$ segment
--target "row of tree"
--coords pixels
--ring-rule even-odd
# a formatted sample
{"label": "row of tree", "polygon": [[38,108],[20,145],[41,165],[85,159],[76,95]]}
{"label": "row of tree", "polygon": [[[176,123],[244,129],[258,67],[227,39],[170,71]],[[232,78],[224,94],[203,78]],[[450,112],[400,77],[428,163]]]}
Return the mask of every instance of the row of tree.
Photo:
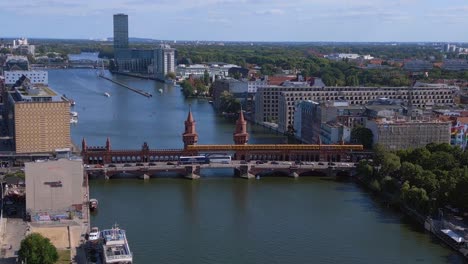
{"label": "row of tree", "polygon": [[378,146],[375,149],[375,156],[374,161],[364,160],[359,163],[358,170],[361,177],[370,187],[376,191],[381,192],[390,197],[393,202],[400,203],[416,210],[422,214],[427,215],[436,212],[436,209],[449,205],[468,212],[468,151],[462,151],[459,147],[446,144],[436,144],[432,143],[423,148],[402,150],[395,152],[389,152],[384,150]]}

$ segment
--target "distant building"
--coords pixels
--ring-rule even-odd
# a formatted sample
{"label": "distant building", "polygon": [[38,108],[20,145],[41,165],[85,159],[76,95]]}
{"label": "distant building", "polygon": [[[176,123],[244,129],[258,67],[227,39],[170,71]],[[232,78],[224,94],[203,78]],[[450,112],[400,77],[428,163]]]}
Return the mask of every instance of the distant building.
{"label": "distant building", "polygon": [[[320,103],[313,101],[307,100],[298,102],[295,107],[293,127],[296,138],[305,143],[316,144],[320,142],[325,143],[323,140],[337,143],[341,140],[348,142],[347,130],[350,130],[357,125],[363,125],[365,117],[363,114],[365,110],[364,106],[351,106],[345,102],[341,101]],[[322,126],[323,123],[328,123],[328,125]],[[338,140],[336,135],[340,135],[339,140]]]}
{"label": "distant building", "polygon": [[215,63],[211,64],[199,64],[187,65],[181,64],[177,65],[176,70],[176,75],[183,79],[187,79],[191,76],[198,78],[203,78],[205,71],[207,71],[211,79],[215,79],[213,78],[216,77],[224,78],[229,76],[229,69],[236,67],[240,67],[232,64],[220,63]]}
{"label": "distant building", "polygon": [[403,69],[407,71],[416,72],[424,72],[432,69],[433,67],[432,63],[428,62],[430,61],[418,60],[412,60],[404,63]]}
{"label": "distant building", "polygon": [[76,160],[60,159],[56,161],[49,161],[29,162],[25,163],[26,201],[26,211],[31,217],[31,222],[49,222],[58,218],[60,219],[69,218],[70,214],[82,211],[84,195],[83,182],[83,166],[81,160]]}
{"label": "distant building", "polygon": [[444,70],[451,71],[463,71],[468,70],[468,60],[464,60],[460,59],[461,60],[444,60],[442,65],[442,69]]}
{"label": "distant building", "polygon": [[381,144],[385,149],[392,150],[398,150],[402,149],[423,147],[430,143],[450,143],[451,135],[451,122],[443,122],[436,120],[410,120],[398,118],[386,119],[388,118],[378,118],[376,119],[368,120],[366,123],[366,127],[372,131],[373,135],[374,144]]}
{"label": "distant building", "polygon": [[324,144],[332,144],[349,143],[351,140],[351,128],[337,122],[328,122],[326,123],[321,123],[320,131],[320,135],[321,143]]}
{"label": "distant building", "polygon": [[44,84],[33,84],[27,78],[23,77],[8,93],[8,101],[6,105],[6,109],[9,119],[7,122],[9,127],[9,131],[14,138],[15,151],[18,153],[53,153],[56,149],[67,148],[71,148],[70,129],[70,106],[69,101],[65,99],[59,94]]}
{"label": "distant building", "polygon": [[29,79],[32,84],[48,84],[48,72],[46,71],[6,71],[4,72],[5,80],[5,84],[10,85],[16,83],[23,75]]}
{"label": "distant building", "polygon": [[155,77],[159,79],[165,79],[166,74],[170,73],[171,72],[175,73],[175,49],[171,48],[169,45],[165,44],[161,44],[158,48],[154,50],[154,69]]}
{"label": "distant building", "polygon": [[4,71],[28,71],[29,69],[29,63],[27,57],[23,56],[17,56],[12,55],[8,56],[5,62]]}
{"label": "distant building", "polygon": [[213,89],[212,93],[214,109],[219,109],[221,101],[222,94],[226,91],[232,94],[236,98],[240,99],[241,103],[248,98],[248,82],[231,78],[225,78],[227,79],[216,80],[212,85]]}

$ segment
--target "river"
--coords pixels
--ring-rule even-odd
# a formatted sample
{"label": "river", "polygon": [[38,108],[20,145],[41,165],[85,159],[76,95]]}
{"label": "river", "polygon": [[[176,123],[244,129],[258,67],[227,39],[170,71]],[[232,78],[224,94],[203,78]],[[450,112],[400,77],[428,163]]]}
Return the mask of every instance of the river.
{"label": "river", "polygon": [[[380,204],[353,182],[314,177],[292,178],[263,178],[259,180],[248,180],[232,178],[229,170],[206,172],[200,180],[193,181],[182,179],[167,178],[151,179],[147,181],[132,179],[92,180],[90,184],[90,196],[99,199],[99,210],[91,217],[92,225],[109,229],[115,222],[126,230],[135,263],[214,263],[430,263],[464,263],[460,256],[440,243],[402,215]],[[179,148],[183,146],[181,137],[190,104],[195,118],[200,144],[232,144],[233,123],[215,115],[211,105],[205,100],[185,100],[179,89],[165,84],[123,76],[113,76],[114,79],[153,94],[149,99],[98,77],[95,70],[77,69],[73,70],[49,70],[49,83],[52,88],[77,102],[73,110],[79,112],[79,123],[72,126],[72,139],[79,144],[84,136],[89,145],[104,145],[106,137],[110,136],[112,148],[140,148],[144,141],[149,143],[150,148]],[[249,125],[250,143],[283,143],[288,141],[284,137],[272,134],[263,128]],[[104,97],[106,91],[111,97]]]}

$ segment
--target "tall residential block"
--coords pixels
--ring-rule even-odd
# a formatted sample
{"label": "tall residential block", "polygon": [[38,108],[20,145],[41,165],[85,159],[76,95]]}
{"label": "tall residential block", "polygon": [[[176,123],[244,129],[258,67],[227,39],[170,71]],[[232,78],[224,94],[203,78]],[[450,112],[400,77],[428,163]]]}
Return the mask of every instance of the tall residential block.
{"label": "tall residential block", "polygon": [[161,79],[165,79],[166,74],[170,72],[174,72],[175,74],[175,49],[171,48],[169,45],[165,44],[161,44],[159,47],[154,50],[154,68],[155,78]]}

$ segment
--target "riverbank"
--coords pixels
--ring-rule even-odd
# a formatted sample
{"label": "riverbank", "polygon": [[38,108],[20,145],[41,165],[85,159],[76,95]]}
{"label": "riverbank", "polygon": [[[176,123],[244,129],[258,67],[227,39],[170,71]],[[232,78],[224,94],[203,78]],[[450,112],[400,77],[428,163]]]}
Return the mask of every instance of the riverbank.
{"label": "riverbank", "polygon": [[381,201],[388,206],[390,206],[406,216],[416,223],[425,230],[429,232],[440,241],[461,255],[468,261],[468,247],[466,242],[462,245],[459,243],[454,242],[454,240],[441,231],[445,229],[453,228],[453,224],[443,219],[436,219],[428,215],[426,216],[421,214],[415,210],[403,204],[399,201],[395,201],[395,196],[389,193],[375,190],[371,184],[363,180],[363,177],[356,176],[354,178],[356,183],[367,191],[371,192],[376,197]]}

